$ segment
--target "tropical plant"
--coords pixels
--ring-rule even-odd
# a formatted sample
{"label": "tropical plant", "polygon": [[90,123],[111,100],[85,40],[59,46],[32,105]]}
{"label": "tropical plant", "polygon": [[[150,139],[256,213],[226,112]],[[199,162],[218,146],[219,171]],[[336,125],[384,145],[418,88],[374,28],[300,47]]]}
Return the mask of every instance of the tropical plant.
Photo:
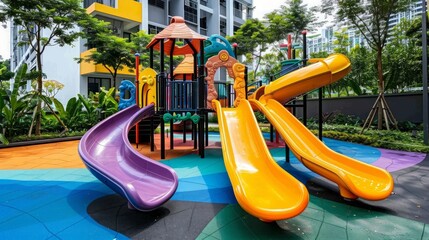
{"label": "tropical plant", "polygon": [[82,106],[78,99],[76,97],[69,99],[69,100],[66,105],[66,108],[56,99],[53,100],[55,107],[58,113],[58,115],[61,119],[67,126],[69,128],[73,130],[75,130],[80,127],[81,123],[81,121],[84,117],[82,113]]}
{"label": "tropical plant", "polygon": [[115,88],[111,87],[108,91],[103,88],[100,88],[100,92],[94,93],[90,93],[89,99],[79,94],[78,95],[79,99],[83,105],[89,124],[95,123],[117,112],[118,108],[118,104],[115,98]]}
{"label": "tropical plant", "polygon": [[4,89],[0,89],[0,123],[1,142],[6,143],[8,142],[7,139],[13,139],[13,137],[21,132],[29,126],[22,126],[24,125],[28,125],[28,119],[27,115],[31,109],[36,105],[32,102],[28,95],[21,95],[19,92],[20,88],[26,85],[26,79],[27,65],[23,64],[18,70],[15,76],[15,80],[12,91],[10,93]]}
{"label": "tropical plant", "polygon": [[97,114],[98,112],[99,118],[100,120],[106,118],[111,115],[118,111],[118,103],[115,99],[116,89],[114,88],[110,88],[109,90],[103,89],[105,88],[100,88],[100,92],[97,93],[92,96],[93,104],[94,102],[96,109]]}
{"label": "tropical plant", "polygon": [[[34,0],[2,0],[2,6],[0,9],[0,22],[5,22],[11,19],[14,25],[22,27],[19,33],[23,36],[20,45],[26,45],[35,52],[37,68],[37,93],[42,94],[43,87],[42,80],[43,76],[42,55],[48,46],[56,45],[61,46],[72,44],[78,37],[82,35],[81,31],[76,26],[76,24],[81,24],[91,16],[86,13],[86,9],[82,8],[80,0],[46,0],[42,1]],[[35,119],[35,134],[40,135],[42,98],[37,98],[37,105]]]}

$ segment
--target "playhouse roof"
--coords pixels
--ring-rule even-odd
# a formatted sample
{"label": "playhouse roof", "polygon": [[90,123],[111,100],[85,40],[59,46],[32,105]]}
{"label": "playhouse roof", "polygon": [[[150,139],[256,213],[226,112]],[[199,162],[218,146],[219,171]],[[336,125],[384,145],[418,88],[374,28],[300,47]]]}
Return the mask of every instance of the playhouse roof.
{"label": "playhouse roof", "polygon": [[[167,55],[178,55],[193,54],[192,46],[198,53],[200,49],[200,40],[204,40],[208,38],[194,31],[186,25],[184,19],[181,17],[176,16],[172,18],[170,24],[162,31],[156,35],[146,47],[147,48],[153,47],[153,49],[160,50],[160,40],[164,38],[164,53]],[[187,44],[183,46],[175,46],[175,39],[183,39],[190,40],[190,44]]]}
{"label": "playhouse roof", "polygon": [[193,55],[189,54],[187,54],[183,60],[174,70],[173,74],[174,76],[184,74],[182,75],[193,74],[194,72],[194,66]]}

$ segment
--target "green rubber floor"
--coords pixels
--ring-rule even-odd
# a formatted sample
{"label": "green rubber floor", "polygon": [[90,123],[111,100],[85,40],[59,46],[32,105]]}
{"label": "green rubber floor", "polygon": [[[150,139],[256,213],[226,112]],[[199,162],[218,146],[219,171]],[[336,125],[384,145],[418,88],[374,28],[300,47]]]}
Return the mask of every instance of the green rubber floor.
{"label": "green rubber floor", "polygon": [[300,215],[292,219],[268,223],[263,223],[258,219],[248,214],[237,205],[228,205],[207,225],[197,239],[304,239],[317,240],[315,239],[356,240],[380,240],[385,239],[394,240],[429,239],[429,225],[423,223],[387,214],[355,207],[311,196],[309,205],[305,211]]}

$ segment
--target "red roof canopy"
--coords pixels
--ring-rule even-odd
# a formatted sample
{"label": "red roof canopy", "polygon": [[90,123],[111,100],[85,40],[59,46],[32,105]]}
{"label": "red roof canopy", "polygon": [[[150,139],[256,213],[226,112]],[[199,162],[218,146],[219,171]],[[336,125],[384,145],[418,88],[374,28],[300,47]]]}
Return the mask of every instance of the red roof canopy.
{"label": "red roof canopy", "polygon": [[[164,53],[167,55],[177,55],[194,54],[192,47],[198,52],[200,51],[200,40],[204,40],[208,38],[194,31],[186,25],[184,19],[181,17],[176,16],[171,19],[170,24],[162,31],[156,35],[146,47],[147,48],[153,47],[153,49],[160,51],[160,40],[164,38]],[[189,40],[189,44],[182,46],[175,46],[175,39],[180,39]]]}

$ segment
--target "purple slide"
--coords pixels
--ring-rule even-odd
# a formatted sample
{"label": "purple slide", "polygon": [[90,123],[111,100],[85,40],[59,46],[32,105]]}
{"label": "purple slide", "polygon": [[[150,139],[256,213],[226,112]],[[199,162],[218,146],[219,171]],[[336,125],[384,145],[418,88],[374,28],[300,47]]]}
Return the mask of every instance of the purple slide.
{"label": "purple slide", "polygon": [[128,199],[129,206],[141,211],[150,211],[160,206],[170,199],[177,189],[178,183],[178,179],[174,170],[167,166],[140,154],[130,143],[127,136],[130,129],[139,121],[154,115],[154,105],[152,104],[141,109],[136,105],[131,106],[113,115],[99,123],[86,132],[79,144],[79,153],[84,162],[87,167],[97,178],[119,194]]}

